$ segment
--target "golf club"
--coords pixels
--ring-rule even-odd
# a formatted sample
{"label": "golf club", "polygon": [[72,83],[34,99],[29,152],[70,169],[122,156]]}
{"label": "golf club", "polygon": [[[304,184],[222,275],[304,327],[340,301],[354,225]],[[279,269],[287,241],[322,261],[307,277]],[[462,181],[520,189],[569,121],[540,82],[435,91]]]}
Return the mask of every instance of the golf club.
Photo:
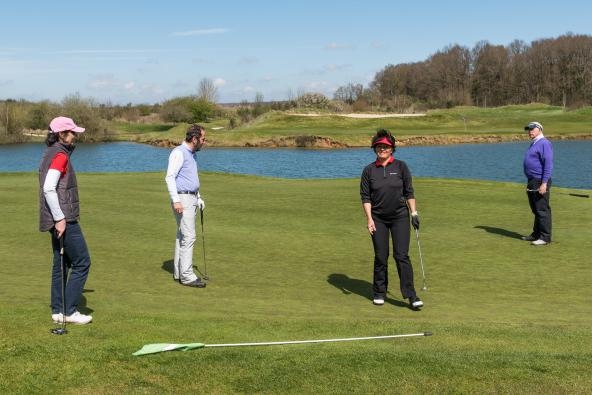
{"label": "golf club", "polygon": [[426,278],[424,268],[423,259],[420,242],[418,229],[415,229],[417,244],[418,244],[418,248],[420,260],[421,270],[422,270],[423,284],[422,289],[423,291],[427,290],[426,282]]}
{"label": "golf club", "polygon": [[204,270],[204,274],[203,276],[205,281],[206,281],[210,280],[207,274],[207,264],[206,257],[205,244],[204,223],[204,214],[203,212],[204,210],[200,208],[200,217],[202,236],[202,248],[203,252]]}
{"label": "golf club", "polygon": [[65,303],[66,305],[65,296],[65,278],[64,280],[66,267],[64,265],[64,244],[63,235],[59,237],[60,257],[61,282],[61,292],[62,312],[60,323],[60,327],[51,329],[51,334],[62,335],[67,333],[66,324]]}

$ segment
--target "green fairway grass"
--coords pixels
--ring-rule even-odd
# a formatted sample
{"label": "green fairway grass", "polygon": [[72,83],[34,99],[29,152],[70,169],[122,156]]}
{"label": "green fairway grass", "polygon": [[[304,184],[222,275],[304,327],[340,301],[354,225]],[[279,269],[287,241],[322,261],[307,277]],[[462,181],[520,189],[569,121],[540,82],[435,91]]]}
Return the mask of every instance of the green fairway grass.
{"label": "green fairway grass", "polygon": [[[589,195],[592,191],[552,188],[553,244],[536,248],[518,238],[531,231],[532,219],[523,184],[418,178],[414,181],[421,222],[420,237],[429,290],[423,292],[417,245],[413,233],[410,254],[415,269],[416,287],[426,307],[413,312],[401,298],[396,271],[391,257],[389,293],[384,307],[373,306],[371,298],[373,252],[359,198],[359,179],[317,180],[292,180],[210,173],[200,174],[206,208],[204,217],[207,270],[210,280],[205,290],[181,286],[171,278],[175,226],[162,173],[79,173],[81,221],[93,262],[80,309],[95,318],[88,326],[68,326],[68,335],[52,335],[49,302],[51,259],[49,234],[38,232],[37,174],[31,173],[0,173],[2,215],[0,279],[0,394],[64,393],[69,394],[414,394],[439,393],[482,394],[586,394],[592,387],[592,259],[592,199],[577,195]],[[432,331],[434,336],[354,342],[205,349],[169,352],[138,357],[131,354],[149,343],[203,343],[207,344],[325,339],[418,333]],[[198,219],[194,263],[204,272],[201,227]]]}

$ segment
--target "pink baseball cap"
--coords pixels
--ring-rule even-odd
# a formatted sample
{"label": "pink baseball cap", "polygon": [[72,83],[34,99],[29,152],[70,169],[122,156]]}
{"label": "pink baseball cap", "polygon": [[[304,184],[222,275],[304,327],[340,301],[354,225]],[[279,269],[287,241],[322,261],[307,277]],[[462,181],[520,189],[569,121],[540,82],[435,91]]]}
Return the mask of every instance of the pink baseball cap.
{"label": "pink baseball cap", "polygon": [[85,128],[77,126],[71,118],[61,116],[55,118],[51,121],[49,126],[52,133],[58,133],[68,131],[72,131],[77,133],[81,133],[85,131]]}

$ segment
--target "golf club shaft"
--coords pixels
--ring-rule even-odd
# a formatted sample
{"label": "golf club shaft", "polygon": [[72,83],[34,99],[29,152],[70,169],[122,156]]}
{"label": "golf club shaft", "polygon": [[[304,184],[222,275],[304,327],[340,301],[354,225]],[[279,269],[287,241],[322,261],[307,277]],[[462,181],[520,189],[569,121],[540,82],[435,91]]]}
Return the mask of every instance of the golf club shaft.
{"label": "golf club shaft", "polygon": [[200,217],[202,236],[202,249],[203,253],[204,269],[204,279],[207,280],[209,279],[207,273],[207,263],[206,258],[205,243],[204,222],[204,216],[203,209],[200,209]]}
{"label": "golf club shaft", "polygon": [[417,244],[418,244],[418,248],[422,273],[423,281],[423,285],[422,289],[427,289],[426,282],[426,278],[424,269],[423,258],[419,236],[419,232],[418,229],[415,229]]}
{"label": "golf club shaft", "polygon": [[60,258],[61,282],[62,304],[62,321],[61,319],[62,330],[65,334],[66,330],[66,312],[65,308],[66,304],[65,295],[65,275],[66,269],[64,263],[64,243],[63,234],[59,236]]}
{"label": "golf club shaft", "polygon": [[426,336],[430,336],[433,334],[430,332],[424,332],[422,333],[406,334],[381,336],[365,337],[343,338],[330,339],[310,340],[286,341],[270,342],[248,343],[241,343],[219,344],[207,344],[203,347],[229,347],[252,346],[282,345],[293,344],[319,343],[334,342],[357,341],[364,340],[381,339],[398,338],[411,337]]}

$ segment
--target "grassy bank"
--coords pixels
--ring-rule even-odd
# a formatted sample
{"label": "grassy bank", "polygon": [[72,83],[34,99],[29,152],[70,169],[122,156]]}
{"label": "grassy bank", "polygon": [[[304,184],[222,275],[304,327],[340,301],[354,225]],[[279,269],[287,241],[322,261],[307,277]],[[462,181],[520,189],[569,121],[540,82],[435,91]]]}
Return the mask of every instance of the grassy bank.
{"label": "grassy bank", "polygon": [[[37,232],[37,175],[1,173],[0,184],[3,219],[0,241],[2,253],[0,299],[0,393],[264,393],[268,394],[435,393],[588,393],[592,385],[591,289],[592,283],[589,255],[592,245],[590,199],[570,195],[570,189],[553,189],[554,243],[545,247],[532,247],[517,237],[530,231],[531,220],[523,184],[426,179],[416,179],[416,192],[422,220],[421,239],[429,290],[419,293],[427,306],[420,312],[411,311],[403,305],[392,266],[390,295],[384,307],[373,306],[370,299],[372,251],[358,197],[358,180],[284,180],[220,174],[202,174],[209,284],[204,290],[182,287],[171,280],[171,254],[175,229],[162,174],[79,174],[83,225],[93,262],[80,311],[94,315],[95,321],[86,327],[72,327],[66,336],[51,335],[49,300],[50,250],[48,235]],[[414,333],[432,330],[432,337],[362,342],[240,348],[211,348],[138,357],[130,355],[144,344],[162,342],[231,343],[334,338]],[[416,244],[412,244],[411,257],[416,267],[417,289],[422,285]],[[194,257],[203,271],[200,235]]]}
{"label": "grassy bank", "polygon": [[[354,118],[331,114],[323,114],[313,117],[283,112],[268,112],[252,122],[232,130],[228,130],[228,121],[224,119],[215,120],[205,124],[208,130],[208,141],[211,146],[267,146],[271,147],[284,146],[306,146],[327,148],[336,147],[351,147],[366,146],[371,135],[379,128],[387,128],[394,132],[403,145],[420,145],[477,142],[496,142],[528,139],[523,132],[523,125],[532,120],[539,120],[545,127],[545,135],[554,138],[592,138],[592,108],[566,111],[560,107],[532,104],[533,105],[510,106],[487,109],[472,107],[461,107],[444,110],[433,110],[420,117]],[[132,124],[118,122],[111,125],[113,139],[129,140],[163,145],[176,144],[184,133],[186,125],[142,124]]]}

